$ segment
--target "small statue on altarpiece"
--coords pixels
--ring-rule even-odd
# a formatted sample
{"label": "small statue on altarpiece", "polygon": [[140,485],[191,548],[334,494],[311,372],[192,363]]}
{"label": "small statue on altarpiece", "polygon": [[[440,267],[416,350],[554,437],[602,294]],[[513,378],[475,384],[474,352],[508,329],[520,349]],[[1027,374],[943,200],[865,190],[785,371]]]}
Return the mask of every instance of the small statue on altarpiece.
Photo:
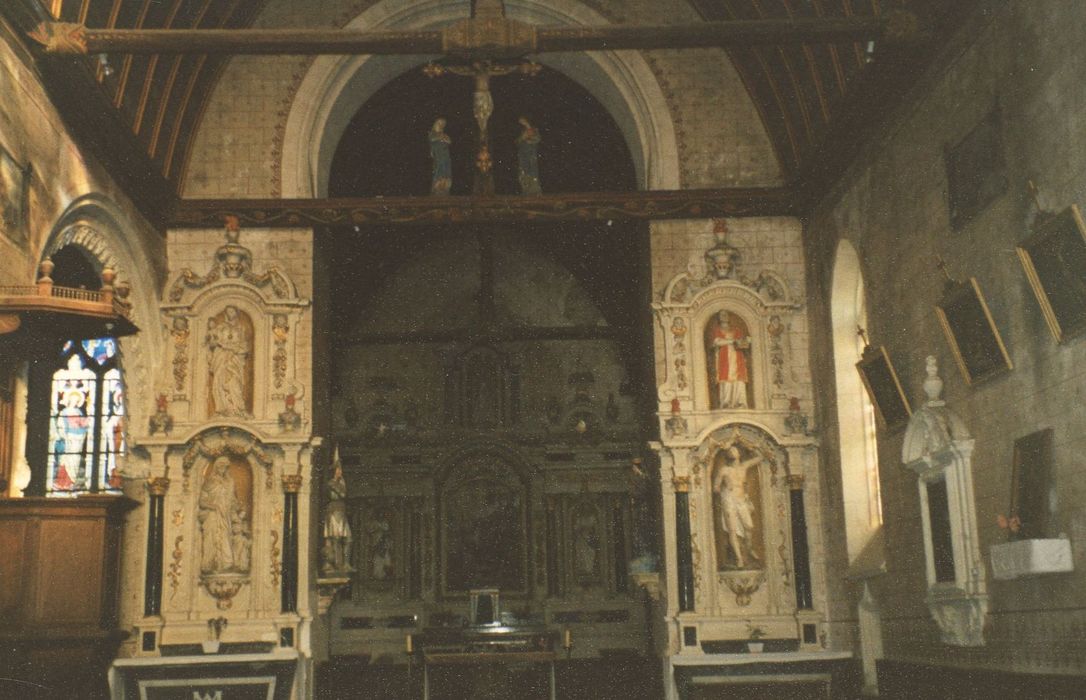
{"label": "small statue on altarpiece", "polygon": [[431,194],[442,196],[449,195],[452,182],[451,149],[451,138],[445,131],[446,122],[445,118],[438,118],[434,122],[429,134],[430,151],[432,162]]}
{"label": "small statue on altarpiece", "polygon": [[323,559],[322,574],[344,573],[354,571],[350,561],[350,555],[352,535],[346,512],[347,487],[337,446],[333,463],[333,476],[326,482],[327,498],[323,528]]}
{"label": "small statue on altarpiece", "polygon": [[527,195],[537,195],[542,194],[541,184],[539,175],[538,150],[541,139],[538,130],[530,123],[526,117],[519,117],[518,122],[523,128],[521,133],[516,140],[517,156],[517,170],[519,186],[522,194]]}

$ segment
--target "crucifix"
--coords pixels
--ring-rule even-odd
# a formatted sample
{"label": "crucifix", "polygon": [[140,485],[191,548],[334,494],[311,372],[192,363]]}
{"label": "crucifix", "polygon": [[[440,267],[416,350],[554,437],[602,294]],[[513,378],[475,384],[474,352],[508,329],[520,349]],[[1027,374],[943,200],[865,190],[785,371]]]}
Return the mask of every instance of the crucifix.
{"label": "crucifix", "polygon": [[[464,63],[452,63],[444,64],[430,63],[422,70],[430,79],[447,74],[468,77],[474,79],[473,114],[478,127],[473,188],[473,194],[484,195],[495,194],[489,143],[488,123],[494,107],[490,86],[491,78],[517,73],[535,77],[541,70],[541,65],[530,61],[499,62],[484,54],[469,55]],[[480,21],[505,21],[504,4],[498,0],[478,0],[472,4],[472,19]]]}
{"label": "crucifix", "polygon": [[489,144],[488,123],[494,107],[493,99],[490,89],[490,78],[516,73],[533,76],[540,72],[541,66],[535,62],[525,61],[512,64],[495,62],[488,58],[483,58],[466,65],[455,65],[429,64],[423,69],[425,74],[431,78],[449,74],[474,78],[473,113],[478,129],[477,135],[473,193],[480,195],[494,194],[494,184]]}

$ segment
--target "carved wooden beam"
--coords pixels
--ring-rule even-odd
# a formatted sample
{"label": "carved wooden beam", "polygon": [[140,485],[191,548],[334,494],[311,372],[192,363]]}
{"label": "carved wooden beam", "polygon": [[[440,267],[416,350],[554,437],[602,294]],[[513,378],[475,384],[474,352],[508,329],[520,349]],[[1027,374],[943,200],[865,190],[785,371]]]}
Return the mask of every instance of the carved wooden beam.
{"label": "carved wooden beam", "polygon": [[309,29],[91,29],[77,24],[43,22],[27,35],[50,54],[274,54],[425,55],[440,54],[462,57],[514,57],[540,53],[603,50],[687,48],[869,41],[909,42],[924,38],[914,14],[899,10],[887,12],[878,17],[835,17],[725,21],[690,24],[643,26],[538,27],[502,17],[481,17],[462,20],[440,30],[372,31]]}
{"label": "carved wooden beam", "polygon": [[538,196],[498,195],[482,197],[436,196],[341,199],[250,199],[180,200],[168,223],[169,228],[220,228],[228,217],[236,217],[241,225],[250,227],[287,228],[338,226],[459,224],[608,220],[657,220],[723,217],[796,215],[792,190],[784,188],[733,188],[729,189],[550,194]]}

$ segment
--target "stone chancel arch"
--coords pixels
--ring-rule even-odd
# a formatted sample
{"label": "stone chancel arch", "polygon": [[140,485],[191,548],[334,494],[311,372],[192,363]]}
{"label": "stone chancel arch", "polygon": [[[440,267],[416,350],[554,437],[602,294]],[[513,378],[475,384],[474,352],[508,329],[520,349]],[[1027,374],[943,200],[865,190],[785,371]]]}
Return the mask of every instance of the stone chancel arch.
{"label": "stone chancel arch", "polygon": [[[285,197],[326,196],[332,157],[349,120],[374,92],[393,77],[425,63],[417,57],[320,57],[313,62],[296,92],[284,132],[282,171],[282,192]],[[641,189],[676,189],[679,185],[678,150],[674,126],[662,91],[646,60],[634,52],[550,54],[538,57],[539,62],[564,74],[587,89],[608,109],[629,145]],[[441,1],[411,3],[395,0],[373,6],[346,25],[350,28],[371,30],[439,26],[464,17],[464,3]],[[578,2],[507,2],[508,16],[527,23],[569,26],[606,23],[605,19]]]}

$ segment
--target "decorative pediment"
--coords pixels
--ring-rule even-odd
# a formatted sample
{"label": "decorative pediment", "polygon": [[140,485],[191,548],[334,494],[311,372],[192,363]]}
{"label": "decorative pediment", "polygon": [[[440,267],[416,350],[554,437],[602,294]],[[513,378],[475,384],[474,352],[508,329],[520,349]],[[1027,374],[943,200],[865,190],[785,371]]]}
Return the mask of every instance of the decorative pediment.
{"label": "decorative pediment", "polygon": [[213,260],[214,264],[204,275],[199,275],[189,268],[183,268],[169,289],[168,296],[169,302],[181,303],[190,291],[199,291],[219,283],[240,283],[260,291],[266,296],[268,290],[275,299],[289,299],[297,296],[294,284],[274,265],[259,273],[254,270],[252,251],[239,243],[240,233],[236,218],[229,217],[225,230],[226,243],[216,250]]}
{"label": "decorative pediment", "polygon": [[696,278],[685,272],[679,274],[668,283],[663,295],[663,301],[654,306],[661,308],[675,307],[697,309],[720,298],[734,296],[745,297],[752,306],[763,311],[774,309],[795,310],[802,306],[795,300],[787,281],[777,273],[764,269],[754,277],[743,277],[719,280],[708,277]]}
{"label": "decorative pediment", "polygon": [[258,438],[247,432],[236,428],[224,427],[205,431],[190,441],[182,458],[183,488],[187,493],[189,487],[190,475],[193,467],[200,461],[210,462],[222,456],[233,456],[247,459],[256,466],[262,467],[265,473],[265,486],[270,489],[272,485],[272,469],[275,462]]}
{"label": "decorative pediment", "polygon": [[762,270],[755,275],[745,273],[741,268],[742,253],[727,241],[728,229],[725,219],[714,220],[714,244],[703,255],[703,264],[691,264],[689,269],[673,278],[665,288],[659,308],[676,307],[685,308],[691,311],[743,290],[749,293],[748,303],[763,312],[769,309],[782,310],[799,308],[788,283],[781,275],[769,270]]}

